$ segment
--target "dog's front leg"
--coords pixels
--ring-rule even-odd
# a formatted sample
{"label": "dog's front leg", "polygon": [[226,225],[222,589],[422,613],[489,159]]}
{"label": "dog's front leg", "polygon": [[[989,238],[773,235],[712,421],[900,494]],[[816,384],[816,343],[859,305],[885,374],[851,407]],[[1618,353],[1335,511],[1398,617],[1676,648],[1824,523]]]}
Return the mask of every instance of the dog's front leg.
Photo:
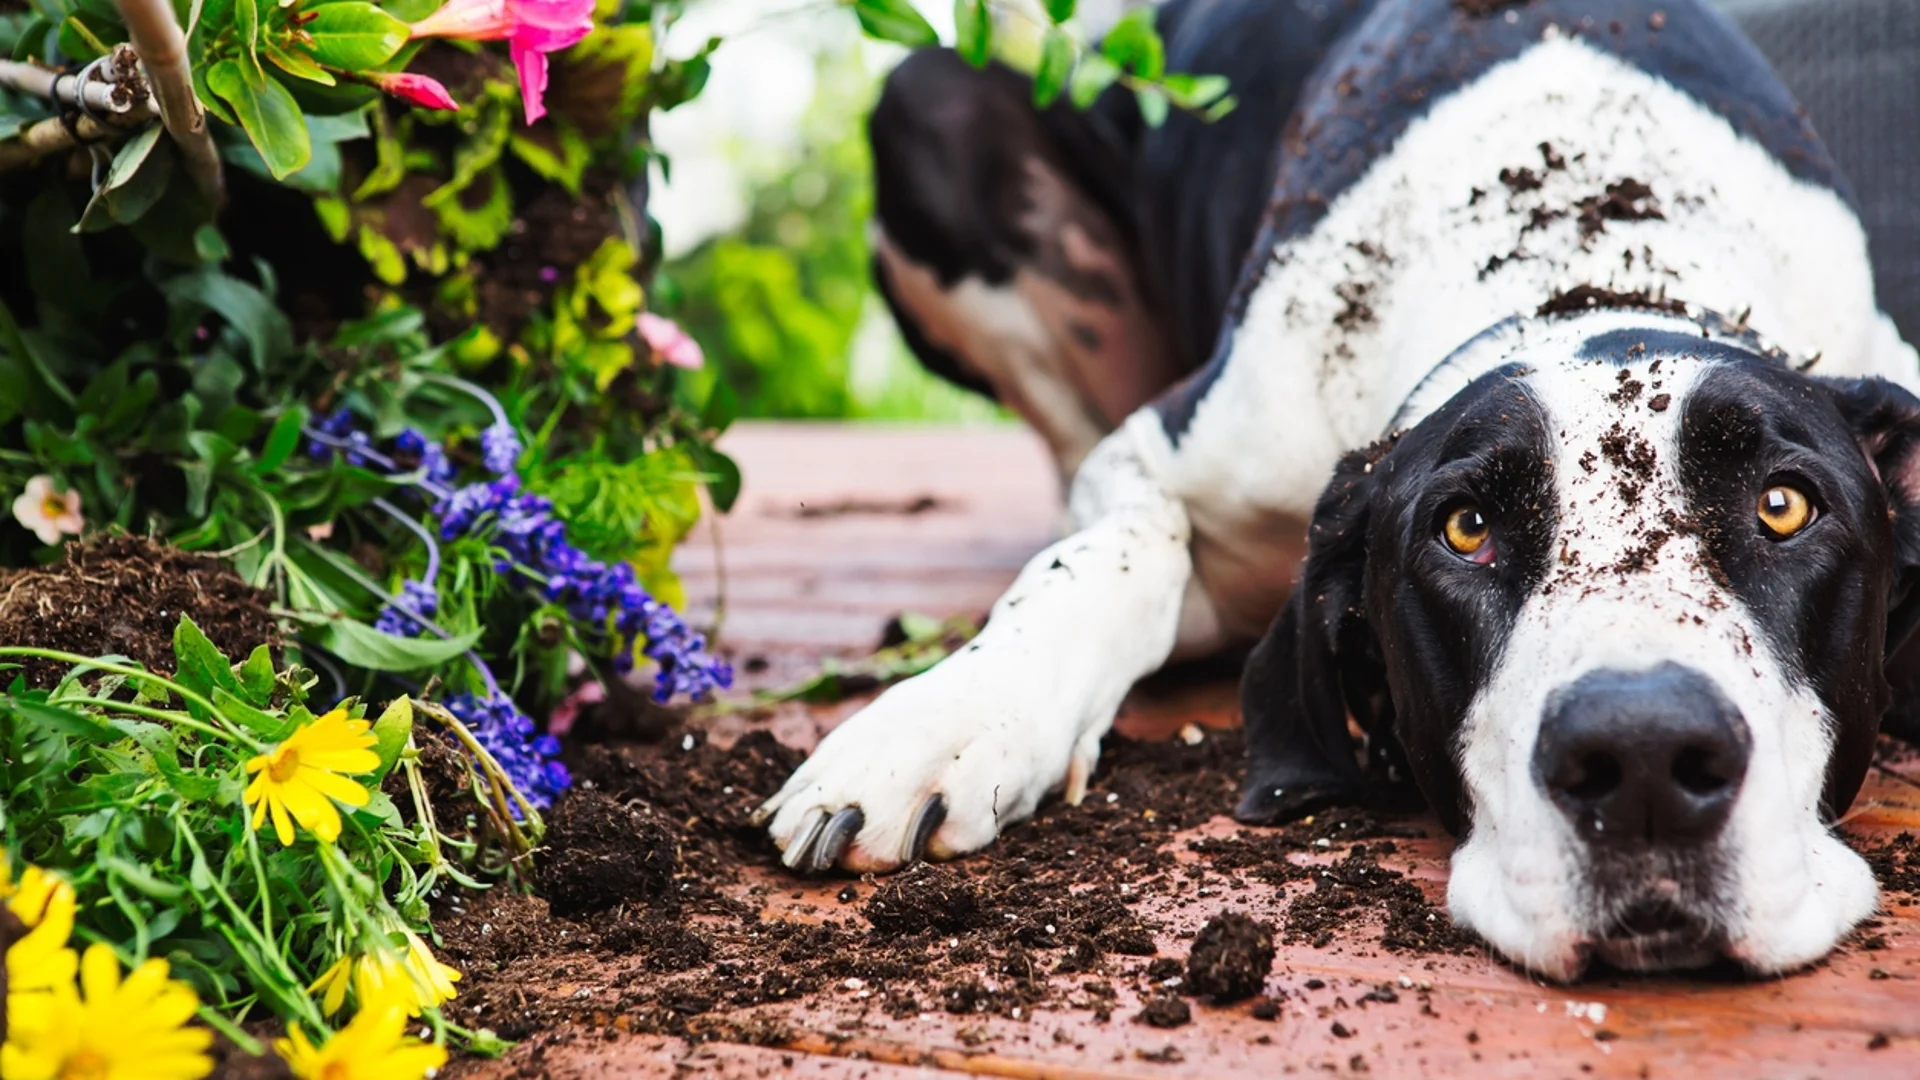
{"label": "dog's front leg", "polygon": [[1069,505],[1079,530],[1034,558],[995,606],[988,624],[972,643],[931,670],[893,687],[829,735],[760,812],[789,866],[817,873],[837,864],[852,871],[890,871],[921,856],[947,858],[984,848],[1005,826],[1029,816],[1046,793],[1064,787],[1069,801],[1078,802],[1120,702],[1135,680],[1163,665],[1173,648],[1191,572],[1188,519],[1182,505],[1164,490],[1149,459],[1158,430],[1150,417],[1137,416],[1093,450],[1074,481]]}

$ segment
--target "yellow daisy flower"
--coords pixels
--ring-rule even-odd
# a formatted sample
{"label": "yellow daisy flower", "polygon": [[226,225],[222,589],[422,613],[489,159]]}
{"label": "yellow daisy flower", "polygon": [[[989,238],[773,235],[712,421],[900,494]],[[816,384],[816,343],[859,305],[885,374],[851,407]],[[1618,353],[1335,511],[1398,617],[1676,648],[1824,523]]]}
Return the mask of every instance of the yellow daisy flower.
{"label": "yellow daisy flower", "polygon": [[385,992],[365,1002],[351,1023],[316,1047],[297,1025],[289,1025],[288,1036],[275,1042],[276,1052],[287,1062],[294,1075],[302,1080],[419,1080],[446,1063],[446,1049],[404,1036],[409,1013],[400,995]]}
{"label": "yellow daisy flower", "polygon": [[437,960],[426,943],[410,930],[402,929],[408,943],[405,953],[399,955],[383,950],[374,950],[352,961],[343,955],[307,988],[309,995],[320,991],[323,1012],[329,1016],[337,1013],[344,1003],[349,985],[354,990],[357,1001],[364,1002],[390,996],[401,1003],[410,1017],[420,1015],[424,1008],[438,1006],[454,998],[457,992],[452,984],[463,977],[458,970]]}
{"label": "yellow daisy flower", "polygon": [[9,1041],[0,1050],[0,1072],[9,1080],[197,1080],[212,1071],[210,1030],[186,1026],[199,1006],[197,995],[185,984],[169,978],[167,961],[151,958],[122,979],[120,964],[107,945],[93,944],[80,960],[78,988],[71,982],[52,991],[44,1022],[31,1031],[9,1031]]}
{"label": "yellow daisy flower", "polygon": [[307,724],[266,754],[255,756],[245,764],[246,773],[257,774],[243,795],[246,805],[253,807],[252,828],[260,829],[270,812],[277,836],[284,847],[294,844],[293,821],[323,842],[337,841],[342,825],[334,801],[353,807],[366,806],[371,796],[366,788],[340,774],[368,773],[377,767],[380,759],[372,749],[376,742],[368,720],[351,720],[344,709],[335,709]]}
{"label": "yellow daisy flower", "polygon": [[437,959],[423,940],[411,930],[404,930],[404,935],[409,946],[405,964],[417,985],[429,991],[422,999],[422,1004],[433,1008],[456,998],[457,992],[453,984],[462,978],[461,972]]}
{"label": "yellow daisy flower", "polygon": [[70,883],[35,866],[27,866],[17,883],[10,878],[4,852],[0,850],[0,897],[28,932],[12,944],[5,956],[10,1030],[31,1031],[40,1029],[51,1006],[54,988],[71,985],[78,968],[78,957],[68,945],[75,918],[76,896]]}

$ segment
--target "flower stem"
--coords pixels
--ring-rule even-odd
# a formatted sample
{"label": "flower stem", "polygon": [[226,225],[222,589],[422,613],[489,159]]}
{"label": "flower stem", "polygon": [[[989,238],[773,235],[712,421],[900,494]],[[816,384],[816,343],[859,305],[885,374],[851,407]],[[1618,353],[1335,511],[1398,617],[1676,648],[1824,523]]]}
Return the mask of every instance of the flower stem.
{"label": "flower stem", "polygon": [[430,531],[426,529],[410,515],[406,514],[383,497],[375,497],[372,503],[417,536],[426,547],[427,555],[427,565],[423,579],[424,583],[431,584],[439,577],[440,550]]}

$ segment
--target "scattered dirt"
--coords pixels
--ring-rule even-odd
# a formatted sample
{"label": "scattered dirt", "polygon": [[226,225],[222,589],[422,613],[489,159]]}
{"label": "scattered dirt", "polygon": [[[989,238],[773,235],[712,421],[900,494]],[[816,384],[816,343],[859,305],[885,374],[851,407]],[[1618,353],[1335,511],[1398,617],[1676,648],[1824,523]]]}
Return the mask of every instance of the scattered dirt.
{"label": "scattered dirt", "polygon": [[[981,856],[842,885],[826,907],[785,907],[775,849],[747,816],[783,782],[800,755],[756,731],[724,751],[694,732],[651,745],[588,749],[571,761],[581,785],[554,810],[549,843],[560,847],[541,867],[546,900],[497,891],[449,898],[436,918],[445,957],[468,974],[450,1017],[513,1038],[566,1039],[607,1029],[774,1046],[794,1037],[776,1003],[833,1008],[842,1031],[859,1031],[861,1014],[1030,1017],[1037,1011],[1079,1010],[1112,1020],[1123,983],[1149,1004],[1140,1022],[1161,1027],[1186,1022],[1191,1010],[1175,991],[1231,1000],[1259,995],[1273,960],[1276,928],[1246,915],[1221,917],[1195,938],[1185,961],[1157,954],[1172,930],[1159,919],[1198,896],[1243,893],[1278,916],[1284,907],[1264,887],[1277,882],[1294,895],[1289,933],[1330,911],[1352,941],[1355,924],[1375,919],[1382,946],[1401,951],[1456,951],[1476,947],[1401,874],[1376,861],[1412,830],[1350,810],[1330,811],[1282,829],[1248,830],[1171,849],[1173,835],[1226,813],[1237,789],[1243,750],[1239,732],[1210,733],[1197,745],[1111,739],[1084,805],[1050,803]],[[1314,865],[1351,846],[1345,858],[1324,868]]]}
{"label": "scattered dirt", "polygon": [[1590,196],[1579,201],[1576,205],[1578,212],[1576,219],[1583,239],[1588,239],[1605,231],[1606,221],[1664,220],[1664,214],[1654,199],[1651,188],[1639,180],[1628,178],[1608,185],[1602,195]]}
{"label": "scattered dirt", "polygon": [[1225,1003],[1255,996],[1261,992],[1276,955],[1274,929],[1271,924],[1235,912],[1217,916],[1206,924],[1197,935],[1189,954],[1183,990],[1198,996],[1208,996]]}
{"label": "scattered dirt", "polygon": [[[118,653],[162,674],[174,671],[173,636],[182,615],[189,615],[214,644],[233,660],[242,659],[260,644],[279,645],[278,634],[266,594],[251,587],[215,559],[167,548],[137,537],[109,536],[86,545],[70,544],[65,560],[52,566],[0,571],[0,645],[37,647],[94,656]],[[66,664],[37,659],[25,661],[23,673],[29,686],[52,687],[67,672]]]}
{"label": "scattered dirt", "polygon": [[959,509],[955,505],[930,494],[922,494],[911,498],[895,499],[844,499],[828,503],[811,505],[802,503],[792,511],[772,511],[772,513],[803,519],[813,519],[852,516],[916,516],[930,512]]}
{"label": "scattered dirt", "polygon": [[1654,293],[1644,290],[1618,291],[1588,284],[1582,284],[1564,292],[1557,291],[1537,309],[1536,315],[1545,316],[1578,312],[1604,308],[1641,308],[1657,310],[1684,316],[1687,312],[1685,303],[1667,298],[1664,292]]}
{"label": "scattered dirt", "polygon": [[1172,994],[1162,994],[1153,998],[1137,1018],[1139,1022],[1158,1028],[1173,1028],[1187,1025],[1191,1020],[1191,1008],[1185,1000]]}

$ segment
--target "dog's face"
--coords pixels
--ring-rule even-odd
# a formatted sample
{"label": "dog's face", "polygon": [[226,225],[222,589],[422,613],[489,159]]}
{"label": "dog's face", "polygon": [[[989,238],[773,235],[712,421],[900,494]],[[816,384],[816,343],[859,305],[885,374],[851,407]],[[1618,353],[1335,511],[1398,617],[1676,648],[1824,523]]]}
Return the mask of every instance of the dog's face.
{"label": "dog's face", "polygon": [[1250,665],[1245,696],[1254,761],[1244,810],[1341,794],[1358,776],[1338,750],[1348,710],[1368,729],[1382,762],[1407,769],[1460,842],[1448,894],[1454,915],[1515,961],[1553,977],[1574,978],[1595,957],[1624,968],[1691,967],[1725,955],[1758,972],[1779,972],[1815,959],[1876,906],[1870,871],[1827,827],[1860,787],[1889,694],[1883,671],[1890,607],[1903,596],[1913,553],[1920,459],[1914,436],[1920,401],[1885,384],[1817,381],[1757,351],[1650,317],[1648,326],[1543,346],[1474,381],[1395,441],[1349,459],[1319,508],[1307,573],[1293,603]]}

